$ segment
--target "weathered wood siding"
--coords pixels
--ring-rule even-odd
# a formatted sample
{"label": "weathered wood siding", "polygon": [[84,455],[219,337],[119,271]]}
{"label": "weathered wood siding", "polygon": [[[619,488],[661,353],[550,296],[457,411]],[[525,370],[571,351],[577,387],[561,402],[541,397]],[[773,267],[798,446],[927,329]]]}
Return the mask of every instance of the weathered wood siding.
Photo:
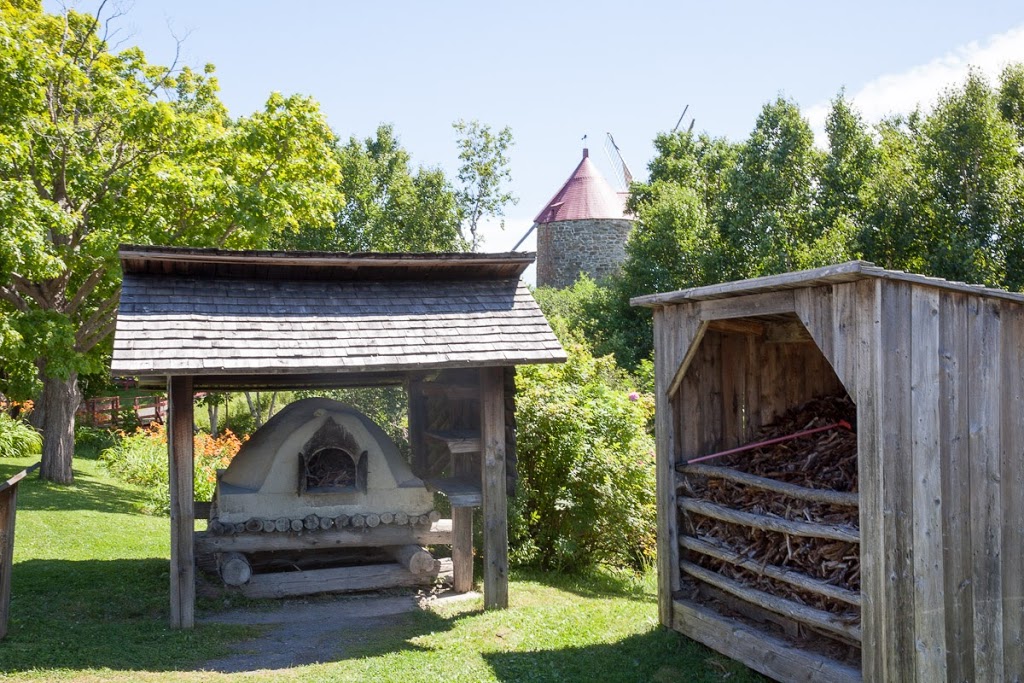
{"label": "weathered wood siding", "polygon": [[[681,407],[678,431],[682,438],[678,462],[749,442],[760,428],[781,413],[816,396],[842,391],[842,386],[828,362],[812,342],[766,343],[749,334],[721,332],[708,329],[704,334],[699,350],[683,378],[678,395]],[[801,372],[793,372],[791,368],[802,368]]]}
{"label": "weathered wood siding", "polygon": [[[678,462],[749,440],[755,429],[776,414],[812,396],[844,386],[858,406],[858,430],[862,585],[863,679],[871,681],[1024,681],[1024,306],[1004,296],[987,296],[911,278],[864,277],[857,280],[722,299],[667,304],[655,310],[658,395],[659,570],[663,622],[697,638],[710,632],[705,624],[688,625],[693,613],[670,594],[679,588],[678,516],[672,474]],[[770,344],[754,335],[710,330],[707,320],[781,315],[792,310],[814,338],[814,343]],[[721,648],[771,676],[816,681],[822,677],[767,654],[758,663],[758,649],[722,642]],[[728,638],[729,629],[722,627],[715,638]]]}

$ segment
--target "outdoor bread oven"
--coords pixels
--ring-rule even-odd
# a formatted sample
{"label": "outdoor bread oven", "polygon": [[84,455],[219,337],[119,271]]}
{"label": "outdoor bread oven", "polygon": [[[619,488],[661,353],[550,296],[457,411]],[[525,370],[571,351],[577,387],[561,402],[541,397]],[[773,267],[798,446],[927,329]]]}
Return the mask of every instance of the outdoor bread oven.
{"label": "outdoor bread oven", "polygon": [[[123,245],[120,252],[124,272],[111,365],[114,375],[135,377],[141,387],[167,390],[170,515],[170,624],[191,629],[195,620],[196,568],[216,568],[226,582],[254,598],[429,584],[450,571],[455,591],[474,589],[474,516],[480,519],[484,607],[497,610],[508,606],[507,491],[515,474],[514,427],[509,416],[514,365],[565,361],[565,354],[521,276],[534,259],[532,254],[268,252]],[[403,387],[408,401],[412,471],[380,429],[365,417],[332,402],[302,401],[265,425],[220,477],[214,503],[195,501],[193,437],[196,392],[320,390],[361,387]],[[432,506],[433,495],[446,495],[452,518],[442,520]],[[452,559],[434,560],[426,548],[449,546]],[[196,515],[207,518],[206,528],[196,528]]]}
{"label": "outdoor bread oven", "polygon": [[[226,586],[234,586],[250,597],[278,597],[326,591],[362,590],[399,585],[430,585],[441,576],[451,577],[451,562],[436,561],[423,543],[448,541],[447,525],[435,526],[440,520],[432,494],[412,472],[393,441],[368,416],[340,402],[325,398],[307,398],[288,405],[253,434],[226,469],[219,473],[206,535],[200,538],[200,561],[209,569],[218,571]],[[230,548],[218,548],[220,540],[230,543]]]}
{"label": "outdoor bread oven", "polygon": [[213,528],[255,527],[258,520],[261,530],[282,519],[303,524],[311,514],[321,520],[334,520],[333,525],[351,523],[352,518],[375,516],[393,520],[395,516],[426,521],[433,509],[433,496],[413,473],[393,442],[378,425],[358,411],[340,402],[324,398],[309,398],[290,404],[254,433],[219,477],[210,517]]}

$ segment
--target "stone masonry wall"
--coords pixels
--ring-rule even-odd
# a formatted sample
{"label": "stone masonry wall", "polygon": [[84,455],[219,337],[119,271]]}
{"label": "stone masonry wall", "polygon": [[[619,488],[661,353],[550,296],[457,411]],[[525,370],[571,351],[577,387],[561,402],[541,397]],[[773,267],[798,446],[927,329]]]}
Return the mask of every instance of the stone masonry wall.
{"label": "stone masonry wall", "polygon": [[627,219],[587,219],[585,220],[559,221],[539,225],[537,241],[537,285],[561,288],[570,286],[577,280],[580,273],[584,272],[594,279],[599,280],[616,272],[625,258],[625,243],[633,222]]}

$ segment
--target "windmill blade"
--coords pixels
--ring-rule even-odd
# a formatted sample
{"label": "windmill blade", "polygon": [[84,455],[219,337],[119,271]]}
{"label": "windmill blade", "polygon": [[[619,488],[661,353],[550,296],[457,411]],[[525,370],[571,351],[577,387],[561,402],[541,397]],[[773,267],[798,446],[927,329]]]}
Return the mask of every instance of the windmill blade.
{"label": "windmill blade", "polygon": [[681,125],[690,105],[688,103],[685,107],[678,120],[671,132],[674,133],[678,130],[679,126]]}
{"label": "windmill blade", "polygon": [[619,163],[618,171],[624,186],[627,191],[633,180],[633,176],[621,153],[621,151],[610,132],[607,132],[607,140],[611,145],[615,152]]}

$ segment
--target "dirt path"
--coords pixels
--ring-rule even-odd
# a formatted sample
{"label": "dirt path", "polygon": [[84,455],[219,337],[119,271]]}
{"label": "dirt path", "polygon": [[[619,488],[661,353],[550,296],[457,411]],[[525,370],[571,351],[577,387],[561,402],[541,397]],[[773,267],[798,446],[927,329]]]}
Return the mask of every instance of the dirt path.
{"label": "dirt path", "polygon": [[[270,610],[239,609],[207,616],[200,619],[202,623],[224,624],[263,625],[267,627],[260,636],[234,645],[237,653],[204,663],[203,669],[228,673],[269,669],[278,669],[343,659],[347,656],[346,645],[356,641],[363,645],[368,634],[389,631],[406,623],[413,618],[412,614],[421,609],[421,596],[360,596],[356,597],[339,597],[335,600],[310,602],[302,601],[282,601],[280,605]],[[477,594],[442,594],[431,599],[432,604],[450,600],[471,598]]]}

